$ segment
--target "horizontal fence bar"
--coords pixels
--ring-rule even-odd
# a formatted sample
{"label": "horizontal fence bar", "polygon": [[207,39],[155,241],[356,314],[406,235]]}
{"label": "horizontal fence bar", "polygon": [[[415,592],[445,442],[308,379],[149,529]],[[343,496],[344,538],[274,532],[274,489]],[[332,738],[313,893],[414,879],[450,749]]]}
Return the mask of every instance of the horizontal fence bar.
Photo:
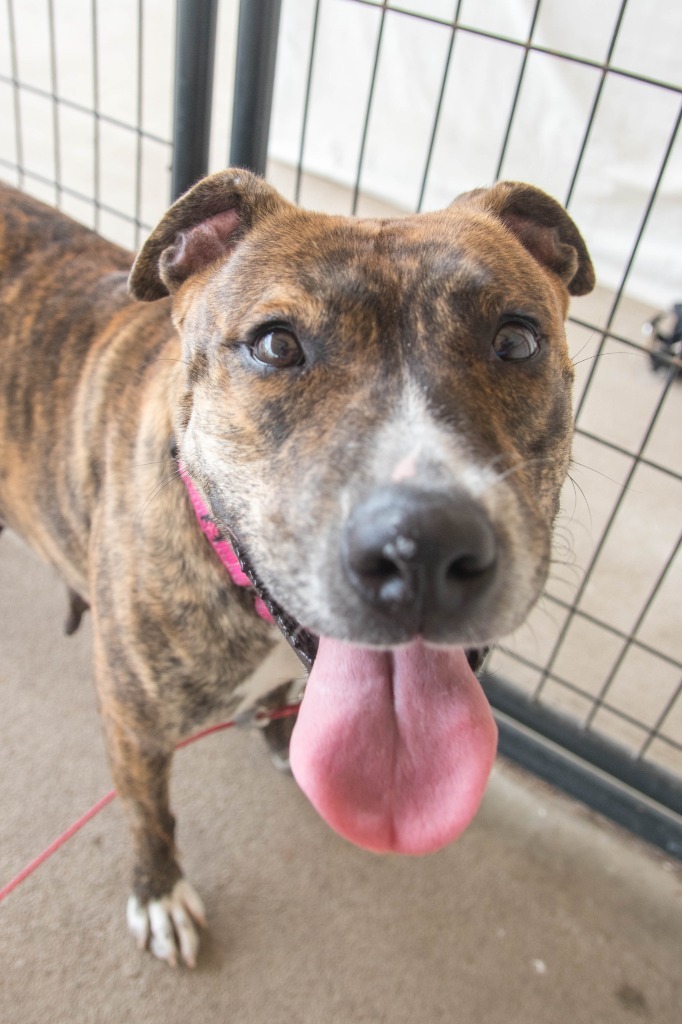
{"label": "horizontal fence bar", "polygon": [[571,718],[529,697],[494,673],[484,673],[481,683],[492,706],[547,739],[565,748],[581,759],[588,761],[626,785],[640,790],[650,798],[676,814],[682,815],[682,792],[678,777],[653,764],[636,759],[625,748],[603,736],[582,728]]}
{"label": "horizontal fence bar", "polygon": [[634,789],[621,784],[589,763],[573,757],[565,750],[526,728],[497,710],[495,714],[499,732],[498,752],[555,787],[665,852],[669,856],[682,861],[682,819],[655,802],[649,800]]}

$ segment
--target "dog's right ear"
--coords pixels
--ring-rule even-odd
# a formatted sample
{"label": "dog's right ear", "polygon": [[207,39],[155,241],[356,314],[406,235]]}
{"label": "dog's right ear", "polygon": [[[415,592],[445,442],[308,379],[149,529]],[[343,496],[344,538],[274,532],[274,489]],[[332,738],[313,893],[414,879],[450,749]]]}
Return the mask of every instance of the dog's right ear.
{"label": "dog's right ear", "polygon": [[128,280],[129,293],[137,300],[153,301],[176,291],[186,279],[227,254],[258,220],[289,204],[264,180],[246,170],[229,168],[201,180],[173,204],[149,237],[136,258]]}

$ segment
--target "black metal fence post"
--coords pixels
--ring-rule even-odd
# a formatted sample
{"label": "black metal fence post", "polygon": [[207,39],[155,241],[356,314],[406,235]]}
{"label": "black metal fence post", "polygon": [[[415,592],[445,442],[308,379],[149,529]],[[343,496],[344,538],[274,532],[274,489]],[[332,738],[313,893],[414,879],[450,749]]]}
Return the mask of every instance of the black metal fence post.
{"label": "black metal fence post", "polygon": [[240,6],[234,103],[230,155],[230,164],[247,168],[259,174],[265,174],[272,103],[281,0],[241,0]]}
{"label": "black metal fence post", "polygon": [[173,201],[199,178],[206,174],[208,167],[214,63],[218,0],[176,0],[176,38],[173,149],[171,189]]}

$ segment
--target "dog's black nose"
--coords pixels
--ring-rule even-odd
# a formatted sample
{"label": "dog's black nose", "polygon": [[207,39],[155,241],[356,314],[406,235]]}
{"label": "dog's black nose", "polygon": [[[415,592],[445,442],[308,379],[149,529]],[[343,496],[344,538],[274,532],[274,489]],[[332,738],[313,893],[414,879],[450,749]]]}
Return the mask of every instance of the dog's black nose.
{"label": "dog's black nose", "polygon": [[497,562],[497,545],[494,530],[483,510],[470,496],[459,491],[439,492],[413,488],[400,484],[379,488],[354,509],[346,526],[343,543],[343,557],[347,575],[353,587],[365,602],[395,618],[403,629],[435,638],[444,631],[467,618],[494,579]]}

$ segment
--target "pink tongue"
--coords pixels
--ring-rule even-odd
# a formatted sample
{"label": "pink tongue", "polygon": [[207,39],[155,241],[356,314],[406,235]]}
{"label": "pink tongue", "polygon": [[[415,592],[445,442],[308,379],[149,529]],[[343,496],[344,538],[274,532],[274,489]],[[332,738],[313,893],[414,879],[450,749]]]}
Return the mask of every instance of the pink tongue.
{"label": "pink tongue", "polygon": [[291,742],[291,766],[298,784],[327,823],[348,840],[375,852],[429,853],[445,845],[464,831],[478,809],[495,755],[497,732],[488,703],[461,649],[428,648],[420,640],[389,652],[360,648],[322,637]]}

